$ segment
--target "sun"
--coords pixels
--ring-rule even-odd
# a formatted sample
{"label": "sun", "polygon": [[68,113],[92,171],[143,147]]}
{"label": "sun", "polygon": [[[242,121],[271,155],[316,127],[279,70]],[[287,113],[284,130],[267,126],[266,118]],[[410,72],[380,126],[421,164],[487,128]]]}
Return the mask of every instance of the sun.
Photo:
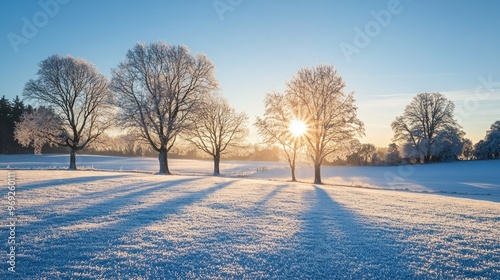
{"label": "sun", "polygon": [[302,121],[297,119],[295,119],[291,121],[289,127],[290,132],[296,137],[300,137],[301,136],[306,132],[307,128],[306,124]]}

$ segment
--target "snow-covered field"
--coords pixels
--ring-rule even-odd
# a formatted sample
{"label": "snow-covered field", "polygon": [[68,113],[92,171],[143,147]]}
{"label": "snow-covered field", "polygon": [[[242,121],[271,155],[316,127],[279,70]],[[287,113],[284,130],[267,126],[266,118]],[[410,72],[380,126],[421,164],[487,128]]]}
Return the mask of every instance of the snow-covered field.
{"label": "snow-covered field", "polygon": [[[331,185],[386,189],[426,193],[437,193],[442,195],[500,202],[500,160],[460,162],[408,166],[358,167],[346,167],[326,166],[322,167],[323,182]],[[291,180],[290,169],[286,163],[272,162],[230,161],[221,161],[221,171],[224,177],[241,177],[285,181]],[[154,158],[134,157],[136,158],[86,155],[77,155],[77,164],[78,168],[112,171],[137,171],[154,173],[158,171],[158,160]],[[0,155],[0,169],[10,168],[19,169],[66,169],[69,165],[69,155]],[[212,175],[213,167],[213,161],[169,159],[170,170],[177,175]],[[297,168],[297,179],[302,182],[313,182],[313,170],[311,166],[302,165]]]}
{"label": "snow-covered field", "polygon": [[[49,155],[41,157],[38,163],[27,157],[0,156],[0,168],[26,168],[14,171],[17,179],[16,275],[7,271],[7,239],[9,234],[7,218],[7,170],[0,170],[0,194],[4,199],[1,213],[3,249],[0,258],[0,279],[9,279],[14,276],[24,279],[56,278],[117,279],[219,279],[223,278],[270,279],[498,279],[500,275],[500,204],[496,202],[499,188],[498,161],[443,164],[415,166],[410,170],[385,167],[328,167],[323,170],[326,182],[347,185],[341,186],[286,182],[289,172],[283,164],[233,162],[225,163],[221,170],[230,177],[198,176],[211,171],[211,162],[172,160],[172,170],[182,175],[164,176],[145,173],[94,171],[64,171],[56,168],[66,167],[67,161],[57,166],[57,161]],[[78,158],[80,165],[103,169],[105,165],[118,170],[117,163],[125,170],[156,171],[156,160],[88,156]],[[299,180],[310,180],[309,167],[300,167]],[[414,185],[405,192],[372,188],[406,189]],[[37,170],[50,165],[55,170]],[[350,185],[363,186],[368,188],[345,187]],[[268,171],[256,172],[266,166]]]}
{"label": "snow-covered field", "polygon": [[[127,171],[150,172],[157,172],[159,167],[158,160],[154,158],[140,157],[127,157],[107,156],[85,155],[77,155],[77,168],[110,171]],[[0,169],[10,168],[31,169],[66,169],[69,165],[69,155],[53,154],[41,155],[26,154],[22,155],[0,155]],[[274,169],[287,167],[286,163],[274,162],[227,161],[222,161],[220,166],[223,173],[228,176],[245,176],[254,173],[257,168],[270,168]],[[171,172],[183,175],[209,175],[213,173],[213,162],[210,160],[199,160],[169,159],[169,167]]]}

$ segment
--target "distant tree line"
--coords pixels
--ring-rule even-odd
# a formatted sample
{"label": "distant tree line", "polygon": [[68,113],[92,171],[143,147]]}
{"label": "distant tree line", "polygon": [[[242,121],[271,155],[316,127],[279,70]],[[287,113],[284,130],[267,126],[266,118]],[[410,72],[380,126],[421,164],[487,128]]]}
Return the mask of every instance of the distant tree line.
{"label": "distant tree line", "polygon": [[471,144],[469,141],[467,148],[467,155],[473,155],[473,158],[480,159],[500,159],[500,120],[495,122],[490,126],[490,130],[487,131],[484,139],[475,144],[473,149],[471,149]]}
{"label": "distant tree line", "polygon": [[452,101],[448,100],[441,93],[422,93],[417,95],[405,109],[403,114],[395,119],[391,126],[395,134],[394,141],[386,148],[377,148],[373,145],[356,143],[352,148],[352,152],[344,158],[338,158],[332,163],[339,165],[394,165],[437,162],[445,162],[461,160],[486,159],[500,159],[500,121],[494,122],[486,133],[485,138],[474,145],[471,140],[464,137],[465,133],[453,117],[454,105]]}

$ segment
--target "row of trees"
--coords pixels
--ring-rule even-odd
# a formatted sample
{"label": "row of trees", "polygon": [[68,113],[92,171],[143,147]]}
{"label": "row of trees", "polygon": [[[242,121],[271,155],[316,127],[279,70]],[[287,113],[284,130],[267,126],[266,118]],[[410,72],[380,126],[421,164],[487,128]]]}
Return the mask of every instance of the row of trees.
{"label": "row of trees", "polygon": [[[248,133],[245,124],[248,118],[245,114],[235,112],[223,97],[215,93],[218,89],[213,65],[205,55],[191,55],[186,47],[169,45],[161,41],[148,45],[139,43],[127,52],[126,59],[114,69],[111,82],[91,64],[82,59],[54,55],[41,62],[37,79],[28,81],[23,92],[25,97],[38,103],[42,106],[33,113],[24,115],[14,136],[24,146],[33,145],[38,152],[44,144],[70,147],[70,169],[76,169],[76,153],[93,143],[115,123],[124,128],[136,138],[142,140],[159,153],[159,173],[169,174],[168,155],[178,137],[182,137],[214,158],[214,174],[219,174],[219,163],[222,154],[232,147],[236,147]],[[308,133],[303,137],[294,137],[293,141],[286,140],[285,147],[294,142],[293,154],[305,142],[308,157],[314,164],[316,183],[321,183],[320,168],[325,159],[342,152],[354,137],[363,133],[363,123],[357,119],[353,93],[346,94],[344,90],[345,84],[332,66],[320,66],[310,69],[302,69],[287,85],[287,90],[282,99],[284,104],[276,104],[287,110],[282,123],[272,123],[268,117],[256,122],[260,130],[265,131],[264,126],[269,127],[268,133],[277,128],[285,135],[289,136],[288,121],[294,118],[306,123]],[[273,96],[269,95],[267,108],[273,101]],[[117,116],[114,113],[114,103],[118,108]],[[272,143],[276,137],[270,137],[268,143]]]}
{"label": "row of trees", "polygon": [[403,115],[397,117],[391,126],[395,133],[395,140],[402,145],[403,154],[409,161],[426,163],[434,161],[451,161],[459,159],[489,159],[500,158],[500,121],[497,121],[492,124],[484,140],[480,140],[476,145],[472,146],[472,141],[464,137],[465,133],[455,119],[453,115],[454,109],[454,105],[452,101],[446,99],[442,94],[436,93],[423,93],[417,95],[409,105],[405,109]]}
{"label": "row of trees", "polygon": [[248,134],[245,125],[247,117],[231,108],[223,97],[215,93],[218,89],[214,73],[214,66],[205,55],[192,55],[185,46],[173,46],[160,41],[149,45],[139,43],[132,49],[127,52],[126,59],[114,70],[110,81],[87,61],[69,56],[54,55],[41,62],[36,79],[26,82],[23,94],[27,99],[37,103],[41,106],[34,112],[25,114],[17,125],[14,137],[22,146],[34,146],[37,153],[45,144],[63,146],[70,148],[70,169],[76,169],[76,152],[97,143],[98,138],[103,138],[105,131],[114,126],[126,129],[132,137],[148,144],[158,155],[161,174],[170,174],[168,166],[168,154],[178,137],[183,137],[213,157],[214,161],[214,174],[219,174],[219,162],[222,154],[242,140]]}
{"label": "row of trees", "polygon": [[[342,90],[344,86],[341,80],[332,68],[322,66],[312,69],[304,69],[288,83],[286,93],[271,93],[266,96],[266,108],[264,117],[257,119],[256,125],[261,135],[267,143],[281,146],[284,156],[290,165],[292,181],[296,181],[295,170],[297,160],[307,158],[315,165],[315,183],[321,183],[319,172],[322,161],[326,159],[338,165],[396,165],[412,163],[423,163],[452,161],[460,159],[483,159],[500,158],[500,120],[494,123],[484,139],[473,146],[471,141],[464,137],[465,133],[454,117],[454,103],[439,93],[423,93],[416,95],[401,116],[396,117],[391,126],[394,132],[394,142],[385,149],[377,149],[373,144],[362,144],[353,137],[362,133],[362,124],[356,117],[356,108],[351,94],[345,94]],[[299,137],[286,127],[298,119],[307,126],[307,132]],[[296,80],[307,81],[296,91]],[[305,80],[302,76],[315,77]],[[325,80],[324,72],[330,73]]]}
{"label": "row of trees", "polygon": [[[76,169],[76,153],[82,149],[99,146],[113,146],[105,131],[117,126],[127,132],[123,139],[131,150],[146,145],[158,154],[160,174],[169,174],[168,157],[177,139],[182,138],[214,159],[214,174],[220,174],[219,163],[223,154],[240,147],[248,133],[246,125],[248,118],[245,114],[236,112],[218,92],[218,85],[214,73],[214,66],[206,56],[201,54],[192,55],[185,46],[173,46],[160,41],[148,45],[139,43],[127,52],[125,60],[113,69],[111,81],[87,61],[69,56],[54,55],[41,62],[36,79],[27,82],[23,94],[28,99],[38,103],[38,109],[23,114],[14,131],[14,138],[24,146],[33,146],[38,153],[44,145],[62,146],[70,149],[70,169]],[[358,118],[353,93],[345,92],[345,84],[332,65],[321,65],[302,69],[287,83],[285,92],[274,92],[266,95],[264,116],[257,118],[255,124],[266,145],[279,147],[283,157],[289,163],[293,181],[297,161],[306,160],[314,165],[315,183],[321,183],[321,164],[341,159],[356,165],[381,163],[400,164],[404,159],[408,162],[423,162],[455,160],[462,154],[478,158],[498,158],[498,128],[493,126],[485,140],[477,144],[474,149],[453,116],[454,104],[439,93],[424,93],[417,95],[404,111],[392,124],[395,143],[391,144],[384,155],[379,154],[374,145],[361,143],[355,138],[364,134],[363,124]]]}
{"label": "row of trees", "polygon": [[396,165],[410,163],[447,162],[448,161],[478,159],[491,159],[500,158],[500,121],[494,122],[486,134],[485,138],[474,145],[470,139],[465,138],[465,133],[455,119],[453,115],[455,105],[443,95],[439,93],[423,93],[417,95],[405,109],[402,115],[397,117],[391,125],[394,132],[394,143],[391,143],[387,149],[381,150],[370,144],[355,144],[352,153],[345,158],[344,163],[352,165]]}

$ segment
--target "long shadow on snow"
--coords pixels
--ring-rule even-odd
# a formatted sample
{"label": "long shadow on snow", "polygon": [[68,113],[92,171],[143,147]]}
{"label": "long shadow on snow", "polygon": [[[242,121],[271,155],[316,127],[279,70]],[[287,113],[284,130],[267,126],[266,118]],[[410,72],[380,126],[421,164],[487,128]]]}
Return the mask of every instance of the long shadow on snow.
{"label": "long shadow on snow", "polygon": [[[84,273],[89,273],[95,278],[111,278],[118,277],[113,273],[117,272],[110,265],[117,265],[118,259],[104,260],[91,260],[98,255],[117,246],[126,246],[127,242],[119,238],[124,237],[138,229],[146,227],[170,215],[175,214],[184,207],[195,203],[213,193],[232,184],[235,181],[230,181],[196,192],[188,191],[186,195],[161,202],[150,207],[126,212],[117,216],[118,222],[92,230],[69,233],[53,239],[49,239],[45,244],[35,244],[33,249],[41,251],[25,252],[26,257],[18,263],[24,263],[32,269],[20,268],[20,271],[27,272],[26,276],[52,276],[67,277],[80,270]],[[69,217],[49,221],[58,225],[68,224],[67,219],[72,222],[83,219],[88,220],[93,217],[105,216],[118,209],[125,209],[140,195],[144,195],[162,189],[201,179],[201,177],[172,181],[165,184],[123,196],[102,204],[95,212],[76,214]],[[146,272],[142,267],[132,266],[126,272],[137,277],[144,277]],[[97,267],[110,268],[110,271],[88,270]],[[71,274],[63,276],[57,271],[65,271]],[[147,254],[146,248],[140,248],[139,250]],[[64,257],[59,256],[59,252],[64,252]],[[38,260],[51,260],[43,263]],[[89,208],[95,207],[92,204]]]}
{"label": "long shadow on snow", "polygon": [[[141,184],[136,182],[131,184],[123,185],[110,189],[101,190],[84,193],[73,197],[60,199],[58,200],[45,202],[37,205],[31,206],[23,206],[18,210],[24,214],[31,214],[32,211],[39,211],[44,208],[53,208],[62,205],[74,204],[80,201],[84,202],[89,199],[96,197],[108,197],[111,195],[115,196],[122,193],[126,193],[132,191],[133,193],[147,191],[144,188],[165,184],[163,183],[143,183]],[[39,215],[37,218],[41,218]],[[54,212],[51,213],[54,214]]]}
{"label": "long shadow on snow", "polygon": [[256,203],[255,211],[259,211],[271,200],[281,191],[285,189],[290,186],[287,184],[282,184],[284,185],[279,185],[277,186],[260,201]]}
{"label": "long shadow on snow", "polygon": [[[155,268],[150,267],[133,271],[135,276],[145,273],[154,277],[170,277],[181,279],[193,277],[208,278],[242,278],[247,277],[254,279],[419,279],[416,275],[405,266],[406,261],[403,256],[403,251],[389,233],[379,228],[371,228],[358,221],[356,216],[336,202],[321,188],[315,187],[314,191],[307,192],[306,202],[313,206],[305,213],[299,213],[298,219],[303,220],[303,227],[293,238],[277,241],[273,248],[251,252],[245,249],[242,250],[240,245],[247,245],[259,247],[260,239],[254,231],[248,232],[248,225],[241,225],[230,231],[222,230],[211,236],[199,237],[204,248],[195,247],[183,254],[178,254],[165,265],[154,264]],[[245,213],[255,220],[268,219],[269,223],[279,223],[271,217],[282,212],[267,204],[290,185],[281,185],[276,187]],[[227,269],[234,266],[234,270]]]}
{"label": "long shadow on snow", "polygon": [[[276,186],[250,208],[240,207],[231,208],[229,212],[235,212],[244,216],[242,220],[229,219],[230,224],[215,215],[213,221],[217,223],[218,229],[214,232],[203,225],[192,225],[197,227],[200,234],[194,241],[182,240],[183,244],[172,244],[172,249],[176,252],[173,258],[169,258],[168,262],[154,264],[154,268],[150,268],[148,277],[167,279],[190,279],[194,278],[205,279],[268,279],[286,263],[275,261],[283,258],[286,254],[276,257],[275,255],[279,248],[269,248],[269,244],[273,242],[268,240],[263,234],[261,226],[266,226],[261,222],[268,221],[269,225],[280,222],[273,219],[273,216],[283,214],[283,210],[274,208],[268,204],[280,193],[291,186],[288,184]],[[283,240],[286,246],[290,240]],[[275,245],[280,248],[280,243]],[[186,252],[185,248],[190,248]]]}
{"label": "long shadow on snow", "polygon": [[288,253],[292,259],[286,262],[291,264],[281,272],[289,278],[314,279],[412,279],[419,278],[407,266],[408,261],[403,257],[403,249],[395,238],[391,237],[391,233],[381,228],[370,227],[359,220],[352,212],[333,200],[327,192],[318,186],[314,186],[314,192],[305,193],[312,206],[309,211],[303,214],[303,228],[296,236],[299,244],[295,251]]}
{"label": "long shadow on snow", "polygon": [[203,179],[201,178],[190,178],[171,181],[146,184],[139,186],[138,190],[129,193],[104,200],[94,204],[90,204],[85,207],[76,210],[69,213],[52,213],[44,217],[44,220],[26,224],[25,226],[29,228],[37,228],[37,231],[42,231],[48,229],[52,230],[54,224],[58,227],[73,225],[77,222],[82,221],[90,221],[94,218],[101,217],[105,217],[120,209],[124,208],[128,205],[134,203],[140,196],[147,195],[153,192],[173,187],[185,183]]}
{"label": "long shadow on snow", "polygon": [[77,184],[88,183],[96,181],[110,179],[125,178],[131,175],[122,174],[120,175],[115,175],[93,176],[89,176],[78,178],[80,177],[73,178],[69,178],[50,180],[40,181],[35,183],[19,184],[18,187],[18,192],[21,193],[25,191],[41,188],[58,186],[68,184]]}

